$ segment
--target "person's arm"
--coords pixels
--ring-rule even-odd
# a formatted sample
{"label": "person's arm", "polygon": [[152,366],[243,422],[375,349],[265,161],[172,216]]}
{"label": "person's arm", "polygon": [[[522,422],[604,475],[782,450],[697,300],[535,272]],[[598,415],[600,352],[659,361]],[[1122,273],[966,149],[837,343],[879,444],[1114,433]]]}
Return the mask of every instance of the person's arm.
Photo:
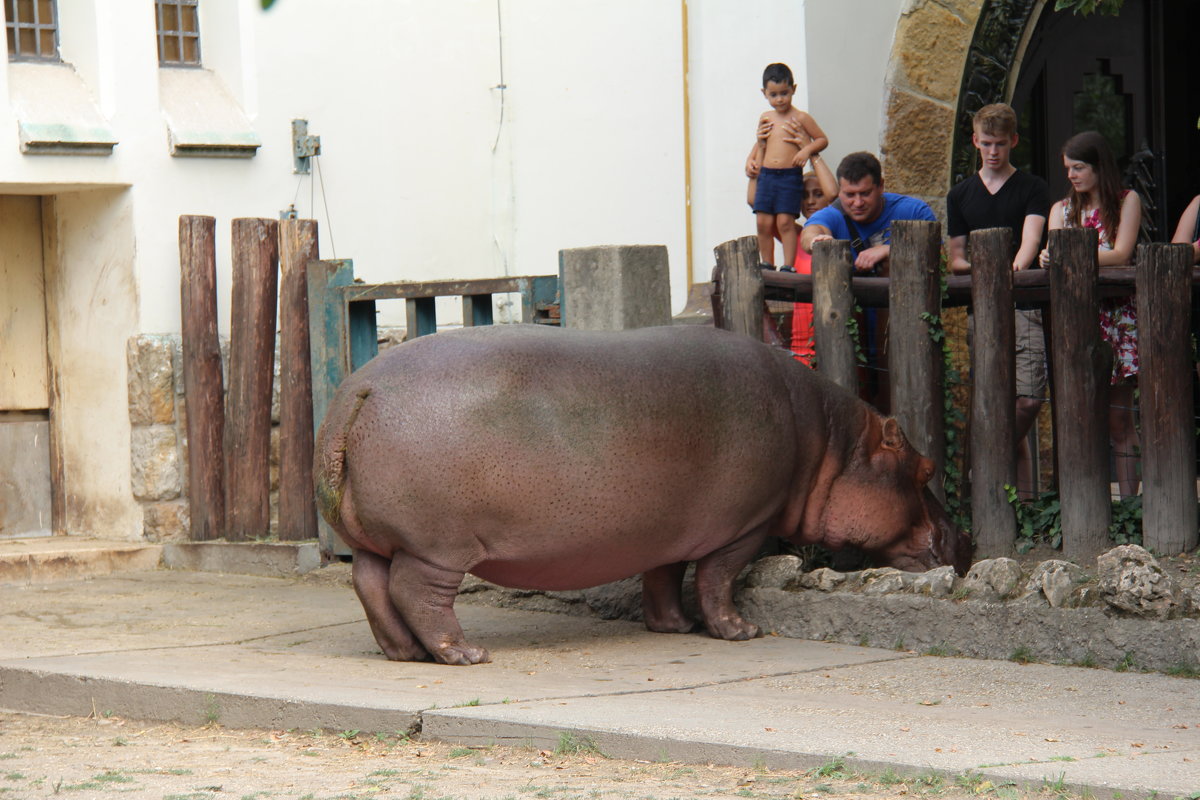
{"label": "person's arm", "polygon": [[1193,236],[1196,230],[1197,217],[1200,213],[1200,195],[1196,195],[1182,214],[1171,242],[1178,243],[1193,244],[1193,263],[1200,263],[1200,240],[1194,241]]}
{"label": "person's arm", "polygon": [[[1052,207],[1047,222],[1047,229],[1051,231],[1063,228],[1063,201],[1057,201]],[[1042,268],[1047,268],[1049,265],[1049,253],[1048,246],[1041,251],[1039,258],[1039,263]]]}
{"label": "person's arm", "polygon": [[813,247],[816,242],[833,239],[831,230],[823,225],[810,222],[804,226],[800,243],[801,248],[807,252],[812,253]]}
{"label": "person's arm", "polygon": [[950,270],[956,274],[964,274],[969,273],[971,269],[971,265],[966,257],[967,235],[952,236],[948,242],[948,258]]}
{"label": "person's arm", "polygon": [[810,158],[810,162],[817,177],[819,185],[824,196],[831,201],[838,196],[839,189],[837,181],[832,171],[823,157],[819,154],[815,154]]}
{"label": "person's arm", "polygon": [[862,250],[855,259],[854,266],[857,271],[871,271],[890,258],[890,244],[881,244]]}
{"label": "person's arm", "polygon": [[1141,221],[1141,201],[1137,191],[1129,191],[1122,201],[1118,228],[1111,250],[1099,250],[1098,259],[1100,267],[1113,266],[1125,266],[1132,263]]}
{"label": "person's arm", "polygon": [[760,117],[755,142],[747,158],[745,170],[747,177],[754,178],[758,176],[761,167],[763,154],[765,152],[766,140],[772,128],[772,123],[767,119]]}
{"label": "person's arm", "polygon": [[798,126],[803,129],[809,140],[807,144],[802,147],[793,159],[793,166],[803,166],[813,155],[822,151],[828,146],[828,139],[823,131],[811,116],[805,112],[799,111],[796,116]]}
{"label": "person's arm", "polygon": [[1039,215],[1030,214],[1025,217],[1021,237],[1021,244],[1013,261],[1012,267],[1014,271],[1018,271],[1032,268],[1038,260],[1038,249],[1046,223],[1046,218]]}

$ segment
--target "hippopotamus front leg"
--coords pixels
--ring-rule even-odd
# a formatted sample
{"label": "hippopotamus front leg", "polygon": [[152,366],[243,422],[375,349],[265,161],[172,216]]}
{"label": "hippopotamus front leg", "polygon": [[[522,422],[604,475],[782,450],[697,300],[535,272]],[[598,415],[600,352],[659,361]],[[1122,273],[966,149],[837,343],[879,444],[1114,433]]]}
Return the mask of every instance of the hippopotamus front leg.
{"label": "hippopotamus front leg", "polygon": [[363,606],[371,629],[384,654],[389,660],[402,661],[419,661],[428,659],[429,655],[421,644],[417,641],[392,602],[389,590],[390,564],[389,559],[365,550],[355,549],[353,554],[352,571],[353,587]]}
{"label": "hippopotamus front leg", "polygon": [[490,657],[486,649],[467,643],[452,606],[466,572],[439,567],[399,550],[392,557],[389,584],[391,600],[412,631],[434,658],[441,663],[456,665],[467,665],[489,662]]}
{"label": "hippopotamus front leg", "polygon": [[761,636],[761,629],[743,618],[737,610],[733,600],[734,580],[759,551],[767,535],[767,524],[763,525],[698,560],[696,565],[695,584],[697,598],[705,625],[711,637],[729,640],[744,640]]}
{"label": "hippopotamus front leg", "polygon": [[654,568],[645,572],[642,577],[643,591],[642,603],[644,622],[650,631],[669,633],[688,633],[696,629],[696,622],[685,614],[682,604],[682,581],[688,562],[678,562]]}

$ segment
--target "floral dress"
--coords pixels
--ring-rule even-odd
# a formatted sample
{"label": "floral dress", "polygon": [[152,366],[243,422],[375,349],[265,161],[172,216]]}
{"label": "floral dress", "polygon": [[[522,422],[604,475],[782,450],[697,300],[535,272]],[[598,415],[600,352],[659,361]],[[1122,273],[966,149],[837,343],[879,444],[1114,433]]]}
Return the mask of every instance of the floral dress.
{"label": "floral dress", "polygon": [[[1105,298],[1100,301],[1100,322],[1102,337],[1113,349],[1114,357],[1111,383],[1115,384],[1129,378],[1135,378],[1138,372],[1138,358],[1136,316],[1136,296],[1130,295],[1126,297]],[[1099,209],[1095,209],[1083,219],[1083,227],[1097,229],[1101,250],[1112,250],[1113,244],[1101,221]],[[1069,200],[1063,204],[1063,227],[1071,227],[1071,205]],[[1128,190],[1121,194],[1122,201]]]}

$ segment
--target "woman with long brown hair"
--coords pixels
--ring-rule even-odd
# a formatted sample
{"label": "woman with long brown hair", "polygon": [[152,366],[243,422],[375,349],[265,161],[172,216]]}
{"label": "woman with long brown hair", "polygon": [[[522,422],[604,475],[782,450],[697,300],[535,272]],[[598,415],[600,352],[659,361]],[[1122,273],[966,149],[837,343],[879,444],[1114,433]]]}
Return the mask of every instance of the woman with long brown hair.
{"label": "woman with long brown hair", "polygon": [[[1096,228],[1099,235],[1098,263],[1100,267],[1123,266],[1132,263],[1141,221],[1141,200],[1136,192],[1122,188],[1119,171],[1110,147],[1102,135],[1094,131],[1086,131],[1069,138],[1061,151],[1071,189],[1066,198],[1054,203],[1047,223],[1050,230],[1074,227]],[[1138,369],[1136,314],[1136,297],[1102,299],[1100,317],[1103,338],[1112,345],[1114,357],[1110,391],[1109,431],[1114,450],[1118,485],[1122,498],[1137,494],[1139,482],[1137,472],[1139,439],[1134,419],[1134,394]],[[1048,252],[1042,251],[1042,266],[1049,266]]]}

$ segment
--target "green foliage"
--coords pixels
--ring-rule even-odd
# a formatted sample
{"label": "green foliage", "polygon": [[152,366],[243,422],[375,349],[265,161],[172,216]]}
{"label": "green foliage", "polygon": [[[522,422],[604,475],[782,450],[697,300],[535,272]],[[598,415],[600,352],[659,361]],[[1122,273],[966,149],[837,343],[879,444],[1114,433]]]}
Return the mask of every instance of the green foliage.
{"label": "green foliage", "polygon": [[555,755],[578,755],[582,754],[597,755],[604,755],[591,737],[583,736],[576,736],[573,732],[562,731],[559,736],[559,741],[554,750]]}
{"label": "green foliage", "polygon": [[848,332],[854,347],[856,363],[860,366],[867,365],[867,360],[866,355],[861,343],[861,331],[859,323],[859,319],[863,314],[863,309],[856,301],[852,310],[845,323]]}
{"label": "green foliage", "polygon": [[[1073,13],[1087,16],[1094,12],[1114,16],[1119,14],[1124,0],[1056,0],[1054,11],[1069,10]],[[268,3],[272,0],[263,0],[264,3]]]}
{"label": "green foliage", "polygon": [[1125,672],[1136,666],[1135,658],[1132,651],[1126,651],[1121,661],[1113,670],[1117,672]]}
{"label": "green foliage", "polygon": [[[941,348],[943,368],[943,414],[945,447],[943,463],[943,486],[945,498],[945,509],[953,524],[968,533],[971,527],[969,499],[963,496],[963,476],[960,464],[963,454],[961,442],[965,425],[965,417],[955,404],[951,387],[962,383],[961,376],[954,364],[941,317],[924,311],[920,317],[927,324],[929,338]],[[944,250],[940,257],[939,282],[943,307],[948,297],[947,281],[948,263]]]}
{"label": "green foliage", "polygon": [[1109,529],[1109,536],[1117,545],[1130,544],[1142,545],[1142,495],[1136,495],[1125,499],[1113,501],[1111,523]]}
{"label": "green foliage", "polygon": [[[1062,543],[1061,502],[1056,490],[1049,490],[1030,500],[1021,500],[1014,486],[1006,484],[1004,488],[1007,500],[1014,509],[1017,526],[1017,551],[1023,555],[1037,545],[1043,544],[1055,549],[1061,549]],[[1109,529],[1109,537],[1116,545],[1142,543],[1142,496],[1138,496],[1112,501],[1111,522]]]}
{"label": "green foliage", "polygon": [[1025,646],[1020,646],[1009,656],[1009,660],[1021,664],[1026,664],[1033,661],[1033,654],[1029,647]]}
{"label": "green foliage", "polygon": [[1023,555],[1039,543],[1046,544],[1052,548],[1059,549],[1062,541],[1061,506],[1056,490],[1049,490],[1028,501],[1021,501],[1015,486],[1005,484],[1004,488],[1008,502],[1013,507],[1017,524],[1017,551]]}
{"label": "green foliage", "polygon": [[812,777],[844,779],[848,777],[846,769],[846,762],[844,756],[837,756],[809,773]]}

